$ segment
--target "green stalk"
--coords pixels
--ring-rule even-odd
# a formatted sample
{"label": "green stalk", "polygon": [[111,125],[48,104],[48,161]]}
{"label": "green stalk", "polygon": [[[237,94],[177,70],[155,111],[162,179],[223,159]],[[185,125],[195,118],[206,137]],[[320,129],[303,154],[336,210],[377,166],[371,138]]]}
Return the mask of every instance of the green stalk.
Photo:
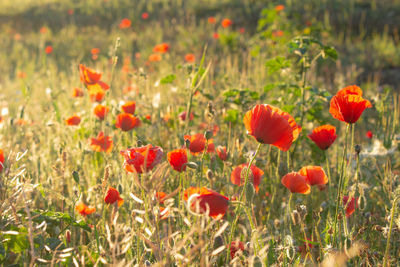
{"label": "green stalk", "polygon": [[391,235],[393,228],[393,224],[394,220],[397,201],[399,198],[400,197],[396,197],[393,201],[391,212],[391,217],[389,230],[386,246],[383,263],[383,267],[389,266],[388,260],[389,256],[390,244]]}

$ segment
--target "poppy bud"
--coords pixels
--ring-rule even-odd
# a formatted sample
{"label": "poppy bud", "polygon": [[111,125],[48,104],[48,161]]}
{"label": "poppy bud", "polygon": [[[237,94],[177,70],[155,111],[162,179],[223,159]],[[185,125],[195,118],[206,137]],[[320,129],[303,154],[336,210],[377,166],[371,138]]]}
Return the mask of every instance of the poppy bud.
{"label": "poppy bud", "polygon": [[355,153],[356,151],[357,156],[360,154],[361,150],[361,145],[357,144],[354,146]]}
{"label": "poppy bud", "polygon": [[214,132],[207,130],[204,135],[207,140],[210,140],[208,139],[212,138],[213,134],[213,133]]}
{"label": "poppy bud", "polygon": [[190,147],[190,140],[189,139],[185,139],[185,147],[189,149]]}
{"label": "poppy bud", "polygon": [[67,231],[66,229],[65,236],[67,243],[70,243],[71,241],[71,233],[68,229]]}
{"label": "poppy bud", "polygon": [[206,176],[208,180],[211,180],[213,177],[213,173],[209,168],[206,173]]}
{"label": "poppy bud", "polygon": [[197,169],[198,166],[197,165],[195,162],[190,162],[186,163],[186,166],[192,169]]}
{"label": "poppy bud", "polygon": [[246,200],[248,203],[252,202],[253,199],[255,194],[255,189],[252,182],[248,181],[246,191]]}

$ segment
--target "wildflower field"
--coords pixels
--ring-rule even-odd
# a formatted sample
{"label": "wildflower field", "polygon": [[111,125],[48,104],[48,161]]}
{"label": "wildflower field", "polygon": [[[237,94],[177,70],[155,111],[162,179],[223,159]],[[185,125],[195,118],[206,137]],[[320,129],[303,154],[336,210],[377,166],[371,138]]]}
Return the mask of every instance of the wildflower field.
{"label": "wildflower field", "polygon": [[400,0],[305,0],[301,1],[233,0],[1,0],[0,8],[0,266],[400,266]]}

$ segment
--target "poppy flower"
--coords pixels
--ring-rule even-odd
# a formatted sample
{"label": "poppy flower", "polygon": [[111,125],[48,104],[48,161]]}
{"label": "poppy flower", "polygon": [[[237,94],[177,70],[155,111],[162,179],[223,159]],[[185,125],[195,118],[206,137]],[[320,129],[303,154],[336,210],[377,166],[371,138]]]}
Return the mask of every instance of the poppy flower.
{"label": "poppy flower", "polygon": [[44,26],[42,27],[41,27],[39,31],[40,31],[41,34],[45,34],[46,33],[48,29]]}
{"label": "poppy flower", "polygon": [[275,9],[277,12],[282,11],[286,8],[285,7],[284,5],[277,5],[275,8]]}
{"label": "poppy flower", "polygon": [[187,154],[185,149],[175,149],[167,154],[168,161],[173,168],[175,170],[179,172],[185,171],[186,169],[186,164],[188,161]]}
{"label": "poppy flower", "polygon": [[216,22],[216,21],[215,17],[211,16],[208,18],[208,23],[211,24],[215,24]]}
{"label": "poppy flower", "polygon": [[125,29],[130,27],[131,25],[131,20],[127,19],[129,18],[125,18],[123,19],[122,19],[119,25],[120,30],[121,29]]}
{"label": "poppy flower", "polygon": [[46,46],[45,49],[45,53],[47,54],[51,54],[53,50],[53,47],[51,46]]}
{"label": "poppy flower", "polygon": [[276,30],[272,31],[272,36],[275,37],[282,37],[284,34],[285,33],[281,30]]}
{"label": "poppy flower", "polygon": [[213,34],[213,38],[215,39],[219,39],[219,33],[215,32]]}
{"label": "poppy flower", "polygon": [[161,160],[163,155],[163,151],[161,147],[155,146],[153,147],[150,143],[148,145],[136,148],[130,148],[120,152],[124,157],[124,166],[125,170],[129,172],[133,172],[142,173],[153,169],[155,165],[157,165]]}
{"label": "poppy flower", "polygon": [[81,80],[89,91],[97,88],[99,89],[108,90],[110,86],[100,80],[102,76],[102,74],[93,70],[94,69],[89,68],[82,64],[79,64],[80,78]]}
{"label": "poppy flower", "polygon": [[373,135],[372,131],[368,131],[367,130],[366,137],[370,139],[374,136]]}
{"label": "poppy flower", "polygon": [[194,212],[198,212],[201,214],[205,214],[208,212],[209,216],[215,219],[219,219],[223,217],[228,209],[229,202],[229,198],[209,189],[205,187],[190,187],[184,191],[184,199],[188,204],[189,209]]}
{"label": "poppy flower", "polygon": [[287,174],[283,177],[281,181],[284,186],[289,189],[292,193],[309,194],[311,190],[311,186],[310,185],[307,181],[307,177],[300,174],[296,172],[292,172]]}
{"label": "poppy flower", "polygon": [[5,159],[3,150],[1,148],[0,150],[0,172],[2,171],[4,167],[4,163]]}
{"label": "poppy flower", "polygon": [[75,209],[83,216],[86,216],[91,214],[95,212],[97,210],[93,207],[89,207],[82,202],[80,202],[76,205]]}
{"label": "poppy flower", "polygon": [[[186,119],[187,112],[185,111],[182,112],[178,115],[180,119],[180,120],[185,121]],[[192,112],[191,111],[189,118],[190,121],[194,119],[194,116]]]}
{"label": "poppy flower", "polygon": [[215,146],[213,140],[214,139],[210,139],[208,140],[207,149],[207,153],[214,153],[215,151]]}
{"label": "poppy flower", "polygon": [[135,112],[136,105],[135,101],[129,101],[125,102],[125,104],[121,106],[121,107],[123,111],[123,112],[128,113],[133,115]]}
{"label": "poppy flower", "polygon": [[143,12],[141,16],[143,20],[144,18],[144,20],[148,19],[149,15],[147,12]]}
{"label": "poppy flower", "polygon": [[312,186],[315,185],[320,186],[324,187],[328,182],[328,178],[321,166],[306,166],[302,168],[297,172],[301,175],[306,177],[306,181]]}
{"label": "poppy flower", "polygon": [[151,114],[150,116],[149,114],[145,116],[145,119],[149,121],[151,121]]}
{"label": "poppy flower", "polygon": [[287,151],[291,145],[298,137],[301,130],[301,127],[297,125],[292,116],[276,107],[266,104],[259,104],[245,114],[244,121],[245,126],[249,135],[252,135],[257,141],[261,143],[274,145],[283,151]]}
{"label": "poppy flower", "polygon": [[354,85],[343,88],[336,95],[331,98],[330,107],[329,111],[333,117],[341,121],[349,123],[355,123],[359,118],[363,112],[366,108],[371,108],[372,106],[370,102],[362,97],[363,92],[362,92],[361,88],[355,85]]}
{"label": "poppy flower", "polygon": [[103,132],[99,132],[97,138],[90,138],[89,140],[89,144],[92,149],[93,150],[97,152],[104,152],[109,153],[112,151],[113,145],[113,141],[111,137],[109,136],[105,136]]}
{"label": "poppy flower", "polygon": [[153,52],[157,53],[161,53],[162,54],[168,52],[170,47],[167,43],[164,43],[156,45],[153,49]]}
{"label": "poppy flower", "polygon": [[[244,164],[239,165],[234,168],[231,174],[231,182],[236,185],[240,186],[244,185],[245,180],[245,176],[247,172],[247,169],[248,163],[244,163]],[[260,169],[254,165],[252,165],[250,169],[251,169],[251,172],[249,172],[249,181],[251,181],[252,182],[256,192],[260,191],[259,190],[259,185],[261,181],[261,179],[264,174],[264,172]]]}
{"label": "poppy flower", "polygon": [[81,97],[85,96],[84,95],[84,93],[82,89],[80,88],[74,88],[72,92],[72,97],[76,98]]}
{"label": "poppy flower", "polygon": [[152,62],[156,62],[161,61],[162,58],[160,54],[151,54],[149,57],[149,61]]}
{"label": "poppy flower", "polygon": [[99,54],[100,53],[100,49],[98,48],[92,48],[91,50],[91,54],[94,55]]}
{"label": "poppy flower", "polygon": [[358,198],[356,198],[352,197],[349,203],[349,196],[343,196],[343,206],[347,206],[346,211],[346,217],[350,217],[355,211],[355,210],[358,206]]}
{"label": "poppy flower", "polygon": [[191,53],[187,54],[186,53],[185,58],[186,62],[190,63],[194,63],[195,61],[195,55]]}
{"label": "poppy flower", "polygon": [[100,105],[97,105],[94,109],[94,115],[100,120],[104,120],[105,116],[107,115],[109,111],[109,107],[99,104]]}
{"label": "poppy flower", "polygon": [[105,91],[103,89],[96,87],[89,89],[88,94],[89,92],[89,97],[92,102],[102,102],[104,98],[105,94]]}
{"label": "poppy flower", "polygon": [[156,198],[159,202],[160,204],[164,204],[164,198],[166,197],[166,193],[164,192],[156,192],[155,197],[156,195]]}
{"label": "poppy flower", "polygon": [[112,187],[109,187],[109,189],[107,191],[104,199],[105,203],[110,204],[114,204],[116,201],[118,206],[118,207],[122,205],[124,202],[125,201],[121,198],[119,193],[118,190]]}
{"label": "poppy flower", "polygon": [[68,15],[73,15],[74,14],[74,10],[73,9],[69,9],[68,11]]}
{"label": "poppy flower", "polygon": [[80,116],[76,115],[74,115],[70,117],[65,120],[66,124],[70,126],[75,126],[80,124],[81,120]]}
{"label": "poppy flower", "polygon": [[230,251],[231,259],[233,259],[238,251],[243,251],[245,250],[244,243],[240,241],[232,241],[230,245]]}
{"label": "poppy flower", "polygon": [[325,150],[329,148],[337,138],[336,132],[336,128],[334,126],[330,125],[323,125],[314,129],[311,134],[307,135],[321,150]]}
{"label": "poppy flower", "polygon": [[244,34],[245,32],[245,28],[241,27],[239,30],[239,33]]}
{"label": "poppy flower", "polygon": [[186,142],[187,140],[190,142],[189,149],[191,153],[196,155],[197,154],[203,151],[205,147],[206,139],[203,134],[199,133],[200,134],[190,135],[185,135],[184,138]]}
{"label": "poppy flower", "polygon": [[218,157],[223,161],[226,161],[228,156],[227,154],[226,147],[224,146],[218,146],[216,150],[217,152]]}
{"label": "poppy flower", "polygon": [[140,126],[141,122],[140,119],[131,114],[127,113],[122,113],[118,115],[116,121],[116,127],[121,129],[123,131],[129,131],[136,127]]}
{"label": "poppy flower", "polygon": [[231,20],[226,18],[222,20],[221,24],[223,28],[226,28],[232,25],[233,24]]}

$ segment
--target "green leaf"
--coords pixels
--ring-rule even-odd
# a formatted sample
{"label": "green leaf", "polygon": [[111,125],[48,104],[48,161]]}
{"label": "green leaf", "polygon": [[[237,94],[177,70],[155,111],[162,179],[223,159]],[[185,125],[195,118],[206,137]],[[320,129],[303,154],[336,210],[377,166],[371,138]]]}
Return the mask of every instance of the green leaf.
{"label": "green leaf", "polygon": [[322,57],[324,58],[328,57],[334,60],[337,60],[338,56],[338,54],[335,48],[334,47],[324,46],[323,49],[322,53]]}
{"label": "green leaf", "polygon": [[161,85],[162,84],[166,84],[171,83],[176,79],[176,75],[172,74],[170,74],[160,80]]}
{"label": "green leaf", "polygon": [[78,185],[79,183],[79,173],[77,171],[73,171],[72,174],[74,180]]}
{"label": "green leaf", "polygon": [[90,227],[85,221],[81,220],[82,221],[77,221],[70,215],[66,213],[50,211],[46,211],[37,210],[33,211],[32,210],[32,215],[33,221],[37,223],[41,223],[45,221],[50,224],[58,224],[61,222],[83,229],[87,231],[91,232],[91,228]]}
{"label": "green leaf", "polygon": [[285,59],[284,57],[276,57],[276,58],[269,60],[266,62],[266,66],[268,69],[268,73],[271,74],[276,72],[279,70],[290,67],[290,61]]}
{"label": "green leaf", "polygon": [[239,112],[238,110],[230,109],[228,111],[227,109],[227,114],[224,118],[225,123],[226,122],[237,123],[239,120]]}

